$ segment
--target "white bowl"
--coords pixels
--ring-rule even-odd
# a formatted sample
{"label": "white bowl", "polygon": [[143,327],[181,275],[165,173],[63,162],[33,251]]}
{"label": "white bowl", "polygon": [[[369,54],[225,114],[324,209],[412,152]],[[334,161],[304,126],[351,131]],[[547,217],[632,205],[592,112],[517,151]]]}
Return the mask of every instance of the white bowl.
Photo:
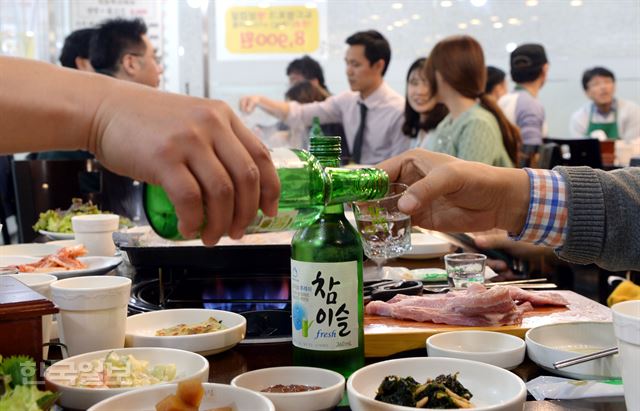
{"label": "white bowl", "polygon": [[470,400],[474,406],[474,411],[522,411],[526,397],[527,390],[523,381],[517,376],[511,372],[495,366],[479,362],[459,359],[418,357],[389,360],[364,367],[352,374],[346,383],[350,406],[353,411],[415,411],[416,408],[394,405],[375,400],[376,391],[385,377],[392,375],[403,377],[411,376],[418,382],[423,383],[429,378],[434,378],[441,374],[450,374],[459,372],[458,379],[474,396]]}
{"label": "white bowl", "polygon": [[68,385],[71,378],[75,377],[78,371],[89,364],[92,360],[105,358],[109,352],[114,351],[119,355],[133,355],[136,359],[149,361],[149,365],[170,364],[176,364],[176,378],[172,382],[179,382],[187,379],[196,378],[204,382],[208,380],[209,366],[208,360],[197,354],[186,351],[164,348],[123,348],[125,349],[105,350],[92,352],[71,357],[57,362],[48,368],[45,373],[45,381],[47,389],[62,393],[58,403],[63,407],[77,409],[86,409],[107,398],[123,393],[140,389],[140,387],[124,388],[93,388],[75,387]]}
{"label": "white bowl", "polygon": [[[203,309],[170,309],[138,314],[127,318],[125,338],[125,347],[162,347],[175,348],[195,352],[207,356],[227,350],[233,347],[245,337],[246,329],[246,320],[244,316],[228,311]],[[188,324],[195,324],[206,320],[210,317],[214,317],[224,325],[225,329],[209,333],[180,336],[156,336],[155,332],[159,329],[171,327],[181,323]]]}
{"label": "white bowl", "polygon": [[[275,406],[277,411],[311,411],[332,410],[342,399],[344,392],[345,380],[343,376],[336,372],[320,368],[308,367],[272,367],[244,373],[234,378],[231,382],[232,386],[243,387],[258,392],[271,400]],[[297,384],[324,387],[318,390],[290,393],[259,392],[263,389],[276,384]]]}
{"label": "white bowl", "polygon": [[555,374],[578,379],[597,379],[620,378],[621,374],[618,362],[618,355],[606,357],[556,370],[553,367],[553,363],[615,346],[617,345],[612,323],[608,322],[574,322],[546,325],[533,328],[526,332],[525,339],[529,358],[543,368]]}
{"label": "white bowl", "polygon": [[[200,408],[201,410],[232,406],[234,411],[242,411],[246,410],[257,411],[275,411],[273,404],[265,397],[250,390],[222,384],[207,383],[203,384],[205,392]],[[155,411],[155,405],[167,396],[176,393],[177,384],[164,384],[164,385],[149,387],[121,394],[105,400],[91,407],[88,411],[118,411],[122,410]]]}
{"label": "white bowl", "polygon": [[429,357],[444,357],[464,359],[478,361],[508,369],[512,369],[518,366],[524,360],[526,345],[523,339],[505,333],[486,331],[453,331],[436,334],[426,340],[427,350]]}

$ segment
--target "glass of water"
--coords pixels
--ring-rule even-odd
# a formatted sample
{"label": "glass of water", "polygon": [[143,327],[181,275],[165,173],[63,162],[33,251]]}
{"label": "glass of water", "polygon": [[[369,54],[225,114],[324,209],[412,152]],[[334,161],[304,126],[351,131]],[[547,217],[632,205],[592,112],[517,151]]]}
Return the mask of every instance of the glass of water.
{"label": "glass of water", "polygon": [[378,199],[353,203],[353,209],[358,230],[363,241],[364,253],[376,263],[378,277],[381,278],[383,265],[387,259],[397,257],[405,253],[411,249],[411,225],[410,216],[399,211],[397,204],[399,199],[405,192],[408,186],[404,184],[392,183],[385,197]]}
{"label": "glass of water", "polygon": [[476,283],[483,284],[485,267],[487,257],[485,255],[476,253],[457,253],[445,255],[445,265],[450,285],[455,288],[466,288],[471,283]]}

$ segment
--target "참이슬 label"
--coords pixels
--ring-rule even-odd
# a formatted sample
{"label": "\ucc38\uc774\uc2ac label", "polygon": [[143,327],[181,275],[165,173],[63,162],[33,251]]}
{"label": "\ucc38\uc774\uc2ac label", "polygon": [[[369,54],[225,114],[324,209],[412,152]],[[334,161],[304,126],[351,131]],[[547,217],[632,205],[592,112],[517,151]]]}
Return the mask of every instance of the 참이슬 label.
{"label": "\ucc38\uc774\uc2ac label", "polygon": [[291,260],[292,332],[292,339],[294,346],[305,349],[323,351],[337,351],[358,348],[358,290],[357,261],[339,262],[306,262]]}

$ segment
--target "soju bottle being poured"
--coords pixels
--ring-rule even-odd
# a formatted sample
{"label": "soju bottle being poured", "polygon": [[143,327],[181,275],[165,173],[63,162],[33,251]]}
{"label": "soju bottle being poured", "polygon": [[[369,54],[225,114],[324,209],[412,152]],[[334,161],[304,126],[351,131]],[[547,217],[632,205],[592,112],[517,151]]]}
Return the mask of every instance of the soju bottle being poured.
{"label": "soju bottle being poured", "polygon": [[[315,366],[334,370],[347,377],[364,364],[363,299],[362,290],[363,268],[363,250],[359,234],[346,219],[342,203],[328,205],[312,224],[297,231],[292,242],[291,280],[293,361],[295,365]],[[328,170],[340,163],[340,137],[319,137],[311,140],[311,151]]]}
{"label": "soju bottle being poured", "polygon": [[[315,157],[305,150],[279,148],[272,151],[271,156],[279,177],[281,186],[278,214],[274,217],[265,216],[260,211],[246,231],[248,233],[292,230],[309,225],[319,216],[325,205],[382,197],[388,189],[388,175],[382,170],[372,168],[351,170],[335,168],[323,168]],[[165,238],[178,240],[182,238],[178,230],[178,220],[175,210],[166,193],[160,186],[147,184],[144,189],[143,203],[147,219],[156,233]]]}

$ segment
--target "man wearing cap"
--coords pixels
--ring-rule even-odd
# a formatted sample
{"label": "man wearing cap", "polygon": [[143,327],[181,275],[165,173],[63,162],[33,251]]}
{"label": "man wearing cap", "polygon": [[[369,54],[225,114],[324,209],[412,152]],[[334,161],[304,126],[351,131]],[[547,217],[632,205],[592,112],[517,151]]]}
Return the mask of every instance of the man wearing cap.
{"label": "man wearing cap", "polygon": [[591,101],[583,106],[571,116],[570,131],[572,137],[601,137],[611,139],[622,139],[629,141],[640,138],[640,106],[634,102],[615,97],[615,77],[613,72],[603,67],[595,67],[584,71],[582,79],[582,86],[587,96]]}
{"label": "man wearing cap", "polygon": [[538,44],[525,44],[516,48],[510,55],[510,73],[513,80],[516,84],[514,91],[500,98],[499,105],[508,119],[520,128],[523,144],[533,146],[542,144],[542,139],[546,134],[545,113],[544,108],[537,98],[539,92],[545,83],[549,66],[544,47]]}

